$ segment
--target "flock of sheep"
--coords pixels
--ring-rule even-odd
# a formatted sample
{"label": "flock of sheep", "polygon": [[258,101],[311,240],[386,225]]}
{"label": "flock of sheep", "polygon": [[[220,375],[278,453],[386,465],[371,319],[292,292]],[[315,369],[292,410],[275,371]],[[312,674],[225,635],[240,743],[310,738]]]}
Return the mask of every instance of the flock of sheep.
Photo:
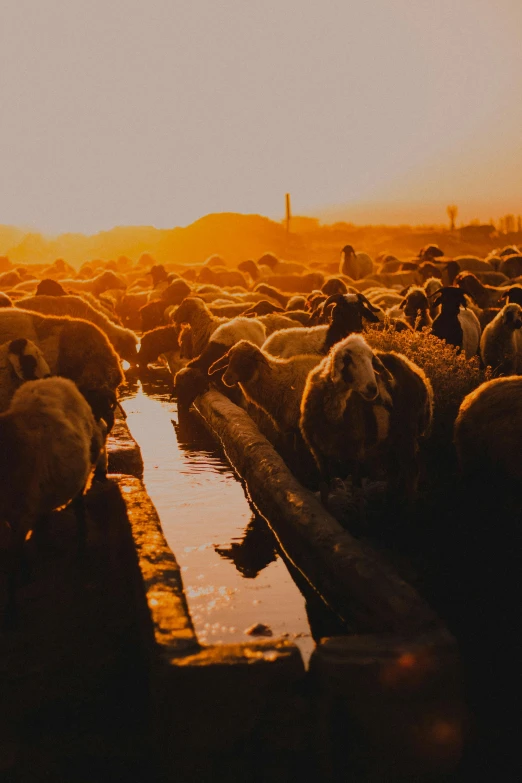
{"label": "flock of sheep", "polygon": [[174,262],[158,266],[147,255],[135,263],[124,256],[115,262],[89,262],[76,271],[61,259],[52,264],[14,268],[6,259],[0,259],[0,517],[10,525],[12,545],[6,623],[16,622],[16,593],[28,531],[43,535],[49,512],[73,502],[78,520],[80,553],[86,542],[83,496],[93,476],[104,478],[107,466],[104,444],[114,422],[118,388],[124,379],[122,361],[142,373],[161,357],[172,372],[178,405],[188,407],[200,393],[214,386],[248,410],[294,454],[310,457],[325,506],[334,479],[384,476],[393,503],[413,500],[419,479],[419,440],[429,438],[434,409],[433,387],[424,369],[401,353],[379,350],[378,334],[385,330],[430,334],[461,350],[469,360],[478,355],[492,377],[463,400],[455,423],[454,438],[462,469],[467,474],[486,472],[492,467],[521,482],[522,474],[520,455],[522,370],[522,253],[510,246],[487,258],[465,257],[447,260],[436,246],[425,247],[415,259],[403,261],[386,254],[374,259],[346,245],[338,262],[320,266],[281,261],[269,253],[231,269],[218,256],[194,266]]}

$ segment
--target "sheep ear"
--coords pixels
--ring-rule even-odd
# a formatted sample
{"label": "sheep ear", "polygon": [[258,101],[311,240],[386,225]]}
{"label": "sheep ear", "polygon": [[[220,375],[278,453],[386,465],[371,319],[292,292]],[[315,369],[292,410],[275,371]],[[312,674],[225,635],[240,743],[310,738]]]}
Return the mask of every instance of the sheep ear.
{"label": "sheep ear", "polygon": [[229,362],[229,354],[227,353],[222,357],[214,362],[210,367],[208,371],[208,375],[213,375],[219,372],[226,370],[228,366]]}
{"label": "sheep ear", "polygon": [[393,380],[393,377],[389,371],[384,365],[378,356],[374,353],[372,360],[372,365],[375,372],[377,374],[383,379],[390,381]]}
{"label": "sheep ear", "polygon": [[407,299],[403,299],[399,306],[400,309],[404,309],[406,304]]}
{"label": "sheep ear", "polygon": [[370,310],[375,313],[379,312],[379,308],[374,306],[367,298],[365,295],[359,292],[357,295],[358,300],[365,305]]}
{"label": "sheep ear", "polygon": [[430,294],[427,298],[432,300],[431,304],[434,306],[437,306],[441,304],[442,300],[442,298],[439,291],[435,291],[434,293]]}
{"label": "sheep ear", "polygon": [[509,295],[509,290],[507,290],[507,291],[500,295],[499,299],[498,300],[499,303],[503,300],[507,299]]}
{"label": "sheep ear", "polygon": [[365,304],[361,302],[360,305],[360,312],[362,317],[371,322],[374,323],[378,322],[380,320],[376,314],[379,310],[373,308],[371,309],[365,306]]}
{"label": "sheep ear", "polygon": [[316,311],[320,305],[321,304],[323,304],[323,309],[332,304],[336,304],[340,302],[343,297],[343,295],[338,293],[331,295],[325,300],[317,306]]}

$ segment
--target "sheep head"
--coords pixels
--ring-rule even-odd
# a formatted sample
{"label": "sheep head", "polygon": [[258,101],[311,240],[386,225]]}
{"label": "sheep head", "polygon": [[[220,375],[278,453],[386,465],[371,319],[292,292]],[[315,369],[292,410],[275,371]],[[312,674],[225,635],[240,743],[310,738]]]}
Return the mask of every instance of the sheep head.
{"label": "sheep head", "polygon": [[8,359],[17,377],[23,381],[35,380],[48,377],[52,374],[41,350],[33,342],[24,338],[20,338],[11,341],[8,346]]}
{"label": "sheep head", "polygon": [[241,340],[230,349],[227,354],[212,364],[208,372],[211,375],[224,371],[222,378],[224,384],[229,387],[233,387],[240,383],[245,383],[254,379],[258,371],[262,365],[268,366],[268,362],[262,351],[256,346],[245,340]]}
{"label": "sheep head", "polygon": [[454,310],[458,311],[461,306],[467,309],[467,302],[465,292],[459,288],[447,286],[440,289],[430,296],[431,302],[435,306],[442,305],[443,310]]}
{"label": "sheep head", "polygon": [[506,305],[502,310],[500,316],[508,329],[517,330],[522,327],[522,307],[516,303],[511,303]]}
{"label": "sheep head", "polygon": [[330,378],[334,384],[344,387],[346,391],[352,391],[357,393],[365,400],[372,401],[377,398],[379,391],[376,375],[376,367],[379,371],[382,365],[364,339],[359,335],[352,334],[340,342],[332,349],[331,356]]}

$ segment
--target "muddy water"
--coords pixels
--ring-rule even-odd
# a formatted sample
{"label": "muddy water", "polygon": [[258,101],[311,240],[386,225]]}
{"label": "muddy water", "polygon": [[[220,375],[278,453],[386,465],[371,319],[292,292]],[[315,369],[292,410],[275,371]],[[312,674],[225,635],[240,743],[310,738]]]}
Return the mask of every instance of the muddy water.
{"label": "muddy water", "polygon": [[241,484],[221,451],[196,415],[179,420],[176,403],[169,399],[170,395],[164,380],[146,383],[138,382],[127,389],[123,401],[130,430],[140,446],[145,466],[144,481],[148,492],[159,514],[165,536],[180,565],[190,611],[200,641],[210,643],[244,641],[259,638],[245,633],[247,629],[258,623],[267,624],[275,637],[284,636],[296,642],[307,662],[314,645],[308,621],[305,599],[296,586],[279,554],[275,538],[263,519],[253,515]]}

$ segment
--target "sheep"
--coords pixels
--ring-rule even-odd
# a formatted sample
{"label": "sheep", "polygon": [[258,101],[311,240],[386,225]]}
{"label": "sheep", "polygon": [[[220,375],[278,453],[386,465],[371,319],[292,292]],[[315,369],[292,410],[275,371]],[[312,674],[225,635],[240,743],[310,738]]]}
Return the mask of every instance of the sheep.
{"label": "sheep", "polygon": [[130,291],[125,293],[117,305],[116,310],[123,323],[134,329],[139,329],[141,325],[140,308],[146,305],[148,294],[146,291],[134,292]]}
{"label": "sheep", "polygon": [[219,317],[232,318],[244,314],[250,307],[249,303],[243,302],[238,302],[215,304],[221,300],[216,300],[214,303],[210,304],[209,309],[212,314]]}
{"label": "sheep", "polygon": [[243,314],[247,316],[253,315],[260,316],[276,313],[280,313],[281,314],[285,312],[283,308],[263,299],[248,306],[247,310],[245,310]]}
{"label": "sheep", "polygon": [[429,304],[427,296],[424,289],[416,286],[410,288],[398,308],[404,311],[404,319],[414,329],[420,331],[425,327],[429,327],[432,323],[432,319],[429,313]]}
{"label": "sheep", "polygon": [[46,278],[41,280],[38,284],[36,288],[35,295],[59,296],[63,296],[67,293],[61,284],[55,280],[50,278]]}
{"label": "sheep", "polygon": [[169,283],[167,287],[162,291],[159,297],[160,300],[165,303],[165,307],[169,305],[179,305],[191,292],[191,287],[182,279],[178,278]]}
{"label": "sheep", "polygon": [[495,307],[498,303],[500,298],[506,289],[482,284],[474,274],[469,272],[461,272],[455,279],[454,283],[473,299],[480,308],[484,309],[490,307]]}
{"label": "sheep", "polygon": [[339,293],[344,294],[348,293],[348,288],[345,282],[341,279],[337,277],[333,277],[326,280],[322,287],[321,291],[328,296]]}
{"label": "sheep", "polygon": [[153,288],[156,288],[160,283],[167,282],[168,278],[167,272],[164,266],[160,264],[158,265],[154,264],[151,268],[148,273],[152,278],[152,282]]}
{"label": "sheep", "polygon": [[351,473],[355,478],[359,478],[366,463],[384,462],[387,470],[390,495],[411,500],[416,489],[419,471],[417,454],[419,438],[428,434],[431,425],[433,408],[433,394],[430,383],[420,368],[400,354],[373,351],[360,334],[352,334],[334,346],[330,352],[308,376],[301,402],[300,431],[318,466],[322,478],[321,493],[323,503],[327,506],[330,481],[335,477],[344,478]]}
{"label": "sheep", "polygon": [[419,281],[419,276],[417,271],[408,271],[404,272],[401,271],[393,273],[379,273],[374,276],[378,284],[384,285],[388,288],[392,289],[396,286],[399,290],[407,286],[416,285]]}
{"label": "sheep", "polygon": [[[274,287],[282,291],[290,293],[308,293],[317,288],[319,289],[324,283],[324,275],[319,272],[310,272],[301,274],[286,274],[274,275],[266,277],[266,284],[270,287]],[[253,290],[260,290],[258,286]]]}
{"label": "sheep", "polygon": [[341,252],[341,259],[339,269],[340,273],[348,276],[354,280],[358,280],[372,275],[374,270],[374,265],[371,258],[365,253],[355,253],[354,248],[350,245],[345,245]]}
{"label": "sheep", "polygon": [[247,274],[251,277],[253,283],[257,282],[261,276],[261,273],[255,261],[249,259],[238,264],[238,270]]}
{"label": "sheep", "polygon": [[311,318],[312,314],[303,310],[292,310],[290,311],[285,311],[284,316],[304,326],[312,325],[311,322]]}
{"label": "sheep", "polygon": [[25,539],[31,529],[37,536],[43,532],[45,517],[53,511],[73,503],[77,515],[79,534],[79,552],[85,548],[86,536],[86,524],[83,498],[103,448],[105,433],[95,420],[89,405],[72,381],[64,378],[49,378],[26,382],[15,392],[8,410],[0,414],[0,518],[9,522],[12,532],[12,554],[9,578],[8,601],[4,617],[6,624],[13,626],[16,621],[15,593],[19,576]]}
{"label": "sheep", "polygon": [[454,427],[454,441],[461,469],[465,477],[476,481],[477,485],[484,489],[493,489],[497,500],[503,489],[514,491],[519,494],[522,483],[522,377],[507,377],[494,379],[484,383],[465,397],[460,407]]}
{"label": "sheep", "polygon": [[180,305],[172,317],[173,324],[180,326],[184,323],[189,323],[192,328],[194,356],[199,356],[208,343],[213,332],[217,329],[220,324],[225,323],[227,319],[223,319],[212,315],[206,304],[201,299],[192,296],[186,298]]}
{"label": "sheep", "polygon": [[263,282],[258,284],[254,287],[253,291],[258,293],[264,296],[267,296],[280,304],[285,309],[290,297],[283,294],[279,289],[267,284]]}
{"label": "sheep", "polygon": [[201,353],[188,363],[188,367],[197,369],[206,374],[211,365],[220,358],[235,344],[241,340],[247,340],[256,345],[261,346],[266,340],[266,328],[260,319],[237,317],[218,326],[210,337],[208,343]]}
{"label": "sheep", "polygon": [[199,283],[210,283],[218,285],[221,287],[228,286],[239,286],[245,290],[249,288],[247,281],[243,274],[238,270],[231,270],[224,267],[215,267],[213,268],[204,266],[201,270],[198,276]]}
{"label": "sheep", "polygon": [[369,301],[373,304],[387,309],[398,305],[402,302],[403,298],[399,292],[384,288],[366,289],[365,294]]}
{"label": "sheep", "polygon": [[519,277],[522,273],[522,255],[516,254],[518,255],[511,255],[503,258],[499,268],[500,272],[510,278]]}
{"label": "sheep", "polygon": [[0,346],[0,411],[6,410],[16,389],[24,382],[50,376],[50,369],[42,352],[35,343],[24,338],[19,338],[6,343]]}
{"label": "sheep", "polygon": [[506,299],[510,303],[514,302],[522,306],[522,285],[514,285],[509,288],[504,290],[500,297],[499,302]]}
{"label": "sheep", "polygon": [[246,399],[264,412],[271,420],[278,431],[284,434],[298,431],[301,398],[308,374],[321,360],[321,356],[296,356],[285,359],[275,358],[247,340],[241,340],[228,350],[226,355],[212,364],[209,370],[210,376],[224,370],[222,381],[228,387],[239,386]]}
{"label": "sheep", "polygon": [[100,330],[104,332],[120,357],[132,364],[136,365],[137,353],[136,347],[138,339],[134,332],[113,323],[100,311],[96,309],[80,297],[71,295],[55,296],[41,295],[22,299],[17,302],[17,307],[46,315],[65,315],[86,320],[96,325]]}
{"label": "sheep", "polygon": [[467,271],[475,273],[478,272],[486,272],[494,270],[489,262],[483,259],[481,259],[475,256],[458,256],[453,259],[453,261],[460,266],[460,271]]}
{"label": "sheep", "polygon": [[257,321],[263,324],[265,328],[266,338],[277,331],[284,330],[291,328],[295,328],[295,320],[286,316],[286,314],[272,313],[266,315],[257,317]]}
{"label": "sheep", "polygon": [[157,327],[165,324],[166,319],[165,314],[167,306],[161,299],[157,299],[142,306],[139,310],[139,314],[141,322],[141,329],[144,331],[148,331]]}
{"label": "sheep", "polygon": [[284,261],[279,259],[272,253],[268,252],[259,258],[257,263],[259,267],[268,267],[269,272],[276,274],[301,274],[307,272],[307,267],[301,263]]}
{"label": "sheep", "polygon": [[484,329],[480,342],[480,352],[484,365],[492,367],[493,375],[501,375],[522,374],[522,335],[520,331],[522,324],[522,307],[514,302],[504,306],[490,323]]}
{"label": "sheep", "polygon": [[11,271],[7,271],[0,275],[0,287],[5,288],[12,288],[22,281],[22,278],[15,269]]}
{"label": "sheep", "polygon": [[86,291],[94,294],[98,296],[105,291],[110,289],[127,288],[127,283],[123,276],[109,270],[106,270],[90,280],[79,280],[65,279],[61,281],[66,288],[78,291]]}
{"label": "sheep", "polygon": [[306,305],[306,300],[304,296],[300,295],[295,295],[290,298],[286,306],[286,310],[301,310],[305,309]]}
{"label": "sheep", "polygon": [[291,356],[318,353],[326,353],[334,343],[353,332],[359,332],[363,330],[362,318],[374,323],[379,320],[362,294],[353,295],[349,294],[345,296],[338,294],[329,298],[330,303],[334,303],[331,314],[331,324],[311,327],[299,327],[276,332],[267,339],[263,346],[263,350],[272,355],[287,358]]}
{"label": "sheep", "polygon": [[42,273],[44,278],[51,278],[60,277],[64,278],[69,277],[73,278],[77,271],[62,258],[58,258],[50,265],[44,268]]}
{"label": "sheep", "polygon": [[435,244],[431,244],[422,248],[419,252],[419,259],[425,261],[430,261],[436,258],[440,258],[444,256],[444,252]]}
{"label": "sheep", "polygon": [[196,368],[186,367],[177,372],[174,378],[174,382],[173,395],[177,398],[178,408],[188,409],[196,397],[208,390],[209,386],[209,377]]}
{"label": "sheep", "polygon": [[113,406],[116,391],[123,379],[123,373],[117,356],[104,333],[95,325],[83,320],[70,318],[66,316],[54,317],[17,309],[0,310],[0,343],[19,338],[25,338],[35,343],[43,353],[53,375],[60,375],[75,381],[82,393],[97,392],[98,399],[103,397],[107,400],[102,407],[104,411]]}
{"label": "sheep", "polygon": [[481,328],[477,316],[471,311],[467,309],[467,301],[464,293],[460,288],[444,287],[437,292],[432,300],[434,306],[441,305],[441,311],[432,324],[432,334],[452,345],[462,348],[468,359],[475,355],[479,347]]}
{"label": "sheep", "polygon": [[141,369],[145,368],[150,364],[156,361],[161,354],[178,351],[179,347],[180,330],[178,326],[168,325],[155,328],[145,333],[141,338],[138,356],[138,364]]}

